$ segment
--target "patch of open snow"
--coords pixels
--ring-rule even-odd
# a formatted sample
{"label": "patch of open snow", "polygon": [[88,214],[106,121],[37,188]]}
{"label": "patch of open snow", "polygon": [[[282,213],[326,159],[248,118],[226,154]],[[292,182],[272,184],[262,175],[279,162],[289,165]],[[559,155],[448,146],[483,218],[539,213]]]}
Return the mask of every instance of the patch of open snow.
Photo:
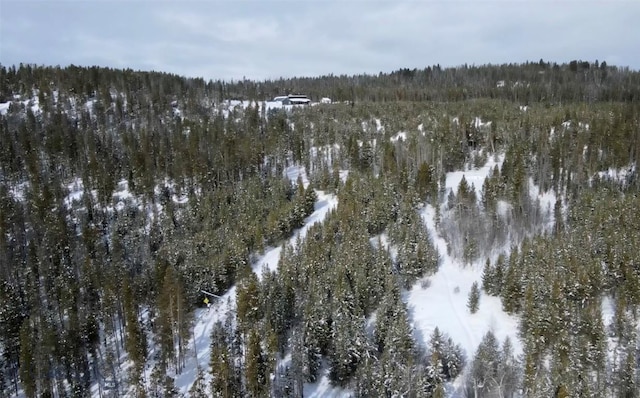
{"label": "patch of open snow", "polygon": [[329,370],[325,367],[321,372],[321,373],[317,382],[313,383],[305,383],[303,389],[303,396],[307,398],[342,398],[351,397],[353,393],[351,391],[345,390],[339,387],[334,387],[331,383],[329,377]]}
{"label": "patch of open snow", "polygon": [[318,147],[316,146],[312,146],[309,151],[309,154],[312,160],[319,157],[323,160],[322,161],[329,165],[333,165],[334,154],[338,154],[341,148],[339,144],[334,144],[332,145],[327,145]]}
{"label": "patch of open snow", "polygon": [[376,128],[377,132],[384,132],[384,128],[381,123],[381,120],[377,118],[374,119],[374,120],[376,124]]}
{"label": "patch of open snow", "polygon": [[303,186],[306,190],[309,184],[309,180],[304,166],[290,166],[283,171],[284,175],[293,183],[297,183],[298,177],[302,178]]}
{"label": "patch of open snow", "polygon": [[[435,210],[430,204],[420,212],[441,259],[438,271],[428,278],[432,282],[425,290],[419,280],[404,296],[409,309],[414,330],[414,336],[417,342],[426,345],[435,328],[450,336],[454,342],[463,348],[469,361],[473,358],[475,352],[485,333],[491,330],[499,341],[503,341],[508,336],[512,341],[515,355],[522,353],[522,345],[518,337],[518,318],[503,312],[500,298],[490,296],[482,293],[479,303],[479,310],[472,315],[467,308],[468,295],[474,282],[481,284],[483,265],[479,261],[467,267],[447,254],[447,242],[437,232],[435,224]],[[460,384],[464,378],[463,374],[456,381]]]}
{"label": "patch of open snow", "polygon": [[390,141],[395,143],[396,142],[400,140],[405,141],[406,141],[407,135],[407,133],[402,131],[400,132],[390,138]]}
{"label": "patch of open snow", "polygon": [[339,177],[342,183],[345,183],[347,179],[349,174],[349,170],[339,170]]}
{"label": "patch of open snow", "polygon": [[40,97],[36,96],[31,99],[23,101],[21,102],[23,103],[25,107],[30,106],[31,110],[34,115],[41,113],[41,110],[39,102],[39,98]]}
{"label": "patch of open snow", "polygon": [[116,190],[113,194],[113,198],[119,201],[124,201],[133,197],[133,196],[129,190],[128,185],[128,181],[126,180],[122,180],[118,182]]}
{"label": "patch of open snow", "polygon": [[602,315],[603,323],[605,327],[609,325],[613,322],[615,313],[615,304],[613,299],[609,296],[605,296],[602,300],[601,307],[601,311]]}
{"label": "patch of open snow", "polygon": [[[501,298],[489,296],[482,291],[478,311],[474,314],[470,313],[467,307],[468,296],[474,281],[481,285],[484,261],[479,260],[468,266],[448,254],[447,241],[438,233],[435,223],[435,208],[431,205],[427,205],[420,211],[427,230],[440,256],[440,264],[437,272],[416,282],[412,288],[403,294],[403,299],[407,302],[414,332],[414,337],[419,344],[426,345],[435,328],[450,336],[455,343],[460,345],[470,361],[473,357],[482,338],[490,329],[501,343],[508,336],[512,342],[516,356],[522,352],[522,344],[518,337],[518,317],[503,312]],[[504,160],[504,154],[489,159],[485,166],[477,169],[447,173],[445,186],[447,190],[456,190],[463,176],[469,184],[473,184],[479,196],[482,185],[494,166],[500,166]],[[464,380],[464,374],[456,379],[452,387],[459,391]],[[510,205],[506,203],[498,203],[498,211],[506,212],[510,210]],[[430,284],[425,288],[422,283],[424,279],[430,279]],[[509,245],[505,245],[503,251],[508,251]]]}
{"label": "patch of open snow", "polygon": [[173,194],[172,197],[172,201],[177,204],[184,204],[188,202],[188,196],[187,194],[183,194],[179,196],[175,194]]}
{"label": "patch of open snow", "polygon": [[487,176],[489,176],[496,164],[500,169],[505,157],[504,153],[497,156],[491,156],[483,167],[476,169],[469,169],[465,171],[459,171],[447,173],[445,186],[447,194],[451,190],[457,192],[458,187],[463,176],[464,176],[469,186],[473,185],[476,191],[476,195],[479,199],[481,197],[482,187]]}
{"label": "patch of open snow", "polygon": [[599,178],[602,180],[606,180],[613,181],[621,183],[625,183],[631,174],[632,175],[636,170],[636,165],[637,164],[633,163],[625,167],[618,169],[610,168],[605,171],[601,171],[597,173]]}
{"label": "patch of open snow", "polygon": [[93,115],[94,105],[95,104],[97,100],[95,99],[90,99],[86,101],[85,106],[86,110],[88,111],[90,115]]}
{"label": "patch of open snow", "polygon": [[11,102],[3,102],[5,103],[0,103],[0,115],[4,115],[7,114],[9,106],[10,106]]}
{"label": "patch of open snow", "polygon": [[497,214],[504,218],[506,218],[511,212],[513,208],[512,204],[502,200],[498,200],[497,203],[497,208],[496,210]]}
{"label": "patch of open snow", "polygon": [[556,196],[554,191],[550,190],[546,192],[540,192],[539,186],[535,184],[532,178],[529,178],[529,187],[531,198],[536,199],[536,198],[540,200],[540,203],[543,208],[555,205]]}
{"label": "patch of open snow", "polygon": [[67,208],[71,208],[74,203],[81,201],[84,193],[84,189],[83,182],[81,178],[75,178],[67,187],[69,194],[65,198],[63,202]]}
{"label": "patch of open snow", "polygon": [[475,117],[474,122],[474,127],[478,129],[486,126],[487,127],[491,125],[491,122],[483,122],[480,117]]}

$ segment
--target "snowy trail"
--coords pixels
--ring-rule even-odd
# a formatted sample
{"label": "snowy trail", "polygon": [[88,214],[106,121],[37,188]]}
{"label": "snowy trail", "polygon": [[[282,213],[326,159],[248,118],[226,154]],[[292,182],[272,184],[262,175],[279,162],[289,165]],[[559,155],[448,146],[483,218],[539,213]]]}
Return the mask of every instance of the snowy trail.
{"label": "snowy trail", "polygon": [[[193,328],[193,333],[188,346],[190,350],[195,347],[197,355],[189,358],[183,372],[176,376],[175,383],[181,394],[187,394],[196,377],[198,366],[205,368],[205,380],[208,384],[210,377],[208,373],[210,354],[210,335],[213,325],[219,321],[224,321],[227,314],[232,313],[235,309],[236,286],[233,287],[212,304],[210,308],[196,310],[196,321]],[[316,223],[324,220],[329,212],[337,206],[337,196],[320,191],[316,191],[318,198],[315,205],[315,211],[306,219],[303,227],[295,231],[292,237],[288,241],[289,245],[295,244],[298,238],[304,239],[309,228]],[[271,270],[276,270],[282,248],[283,247],[270,248],[251,266],[260,279],[263,266]]]}

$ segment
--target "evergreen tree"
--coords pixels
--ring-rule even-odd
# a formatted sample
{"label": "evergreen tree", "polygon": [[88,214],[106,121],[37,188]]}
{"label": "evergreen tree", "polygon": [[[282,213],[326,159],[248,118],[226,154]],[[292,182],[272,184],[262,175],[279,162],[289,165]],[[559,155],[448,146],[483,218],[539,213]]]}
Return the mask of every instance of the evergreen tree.
{"label": "evergreen tree", "polygon": [[205,380],[204,372],[202,368],[198,367],[196,377],[192,385],[189,390],[189,396],[193,398],[204,398],[208,397],[206,385]]}
{"label": "evergreen tree", "polygon": [[261,347],[261,342],[257,331],[254,327],[250,332],[248,340],[245,357],[245,375],[246,389],[249,396],[254,397],[259,397],[263,396],[269,391],[266,359]]}
{"label": "evergreen tree", "polygon": [[469,310],[472,314],[476,313],[478,309],[480,296],[480,291],[477,282],[474,282],[471,288],[468,299],[467,306]]}
{"label": "evergreen tree", "polygon": [[222,323],[218,322],[213,326],[211,334],[211,343],[210,366],[212,378],[211,381],[211,392],[210,396],[226,398],[234,397],[240,394],[239,386],[237,382],[234,378],[235,373],[233,359],[229,345],[227,331]]}

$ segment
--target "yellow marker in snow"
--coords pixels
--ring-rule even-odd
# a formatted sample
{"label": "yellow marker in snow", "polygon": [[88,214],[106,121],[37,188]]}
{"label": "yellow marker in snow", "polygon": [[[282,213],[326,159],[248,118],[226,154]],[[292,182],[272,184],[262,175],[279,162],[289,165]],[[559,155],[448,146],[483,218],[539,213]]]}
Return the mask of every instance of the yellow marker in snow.
{"label": "yellow marker in snow", "polygon": [[208,297],[206,297],[204,298],[204,302],[207,306],[209,303]]}

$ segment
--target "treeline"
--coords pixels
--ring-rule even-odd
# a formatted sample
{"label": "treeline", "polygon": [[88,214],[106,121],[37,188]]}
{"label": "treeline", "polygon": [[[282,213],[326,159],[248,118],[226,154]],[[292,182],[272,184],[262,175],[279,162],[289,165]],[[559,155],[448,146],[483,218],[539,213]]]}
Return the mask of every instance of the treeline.
{"label": "treeline", "polygon": [[[421,101],[453,102],[474,99],[502,99],[524,105],[538,103],[557,105],[569,102],[609,102],[613,101],[636,102],[640,99],[640,73],[625,67],[608,66],[606,62],[575,60],[562,64],[542,60],[520,64],[484,65],[466,65],[444,68],[439,65],[426,66],[422,69],[401,69],[389,73],[309,77],[284,78],[264,81],[243,80],[237,81],[205,80],[201,78],[183,78],[173,74],[104,68],[71,66],[63,68],[32,65],[0,66],[0,103],[9,100],[16,94],[30,96],[32,88],[37,88],[45,94],[54,88],[80,95],[95,96],[108,81],[117,93],[134,93],[145,87],[151,88],[152,104],[162,106],[173,100],[189,97],[188,93],[196,93],[201,102],[192,106],[201,106],[230,99],[267,100],[281,94],[304,93],[317,102],[325,96],[337,101],[369,101],[376,102]],[[163,98],[170,93],[174,98]]]}

